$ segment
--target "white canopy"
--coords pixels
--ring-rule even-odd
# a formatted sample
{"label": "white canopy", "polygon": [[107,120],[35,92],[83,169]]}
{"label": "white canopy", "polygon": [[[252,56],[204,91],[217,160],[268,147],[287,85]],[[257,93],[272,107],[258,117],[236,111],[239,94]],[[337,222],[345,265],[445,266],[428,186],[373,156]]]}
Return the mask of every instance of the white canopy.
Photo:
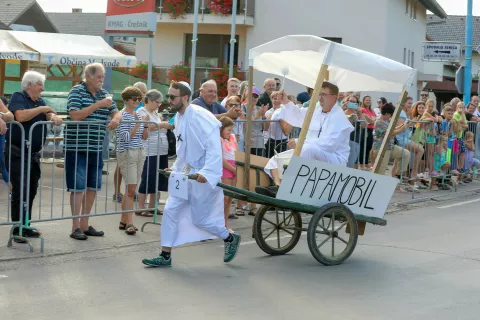
{"label": "white canopy", "polygon": [[97,36],[75,35],[67,34],[32,32],[14,31],[3,31],[0,35],[0,39],[14,39],[24,47],[27,46],[37,52],[37,59],[18,59],[21,60],[35,60],[45,64],[74,65],[84,66],[90,63],[97,62],[101,63],[106,67],[135,67],[137,59],[132,56],[126,56],[110,47],[106,41],[101,37]]}
{"label": "white canopy", "polygon": [[388,92],[400,92],[405,87],[411,86],[417,71],[405,65],[375,54],[329,41],[319,37],[307,35],[293,35],[280,38],[249,50],[249,62],[256,70],[279,75],[306,86],[314,88],[321,65],[325,64],[329,66],[329,80],[335,82],[341,91],[365,91]]}
{"label": "white canopy", "polygon": [[39,54],[36,52],[28,48],[14,37],[7,31],[0,30],[0,59],[24,60],[39,61]]}

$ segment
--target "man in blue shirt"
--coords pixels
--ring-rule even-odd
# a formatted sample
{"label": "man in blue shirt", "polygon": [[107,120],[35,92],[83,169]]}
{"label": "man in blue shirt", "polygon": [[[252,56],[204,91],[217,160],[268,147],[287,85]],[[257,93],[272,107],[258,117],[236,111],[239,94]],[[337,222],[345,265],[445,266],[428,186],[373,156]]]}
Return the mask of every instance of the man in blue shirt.
{"label": "man in blue shirt", "polygon": [[214,80],[210,80],[201,85],[200,91],[200,96],[192,101],[192,104],[198,105],[208,110],[218,119],[224,116],[229,117],[233,119],[237,119],[241,113],[241,108],[233,109],[228,110],[219,103],[217,101],[217,85]]}
{"label": "man in blue shirt", "polygon": [[[28,208],[29,220],[31,217],[33,202],[37,192],[38,186],[38,181],[41,175],[40,156],[40,152],[46,140],[47,133],[45,125],[34,125],[40,121],[51,121],[56,125],[61,125],[63,121],[56,115],[56,111],[47,105],[40,96],[44,89],[45,76],[35,71],[28,71],[23,76],[21,85],[22,91],[14,93],[10,99],[9,108],[13,114],[16,121],[20,122],[24,130],[25,136],[23,141],[22,136],[22,129],[17,125],[12,125],[10,130],[7,131],[5,154],[7,161],[7,167],[10,177],[12,187],[11,210],[12,221],[20,221],[20,217],[21,209],[23,213],[21,223],[28,228],[22,230],[24,235],[19,235],[19,229],[15,227],[13,234],[17,236],[34,237],[39,237],[40,234],[34,229],[30,229],[25,220],[27,212],[21,202],[26,200],[28,195]],[[24,178],[21,182],[21,165],[23,161],[24,167]],[[27,184],[28,171],[29,169],[30,177],[29,189],[27,191]],[[16,238],[15,242],[26,242],[26,240]],[[28,152],[31,151],[31,159],[28,164]],[[23,188],[23,199],[20,199],[21,188]],[[29,142],[28,148],[26,143],[27,139]]]}
{"label": "man in blue shirt", "polygon": [[101,63],[93,63],[86,66],[84,70],[84,82],[73,87],[68,95],[67,109],[69,113],[67,119],[77,122],[75,123],[69,122],[66,127],[64,144],[66,152],[65,157],[65,167],[67,191],[71,192],[70,201],[73,216],[83,216],[72,220],[72,232],[69,237],[78,240],[87,240],[89,236],[104,236],[103,231],[98,231],[88,224],[88,216],[92,209],[96,196],[97,191],[101,190],[103,161],[102,153],[103,149],[103,143],[107,129],[115,129],[123,119],[114,101],[108,96],[108,92],[102,88],[106,71]]}

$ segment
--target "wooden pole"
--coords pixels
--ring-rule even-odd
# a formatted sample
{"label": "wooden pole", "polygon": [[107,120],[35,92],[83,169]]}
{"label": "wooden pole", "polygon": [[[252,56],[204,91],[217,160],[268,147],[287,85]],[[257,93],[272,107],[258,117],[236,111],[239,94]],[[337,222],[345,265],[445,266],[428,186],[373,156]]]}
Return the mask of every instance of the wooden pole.
{"label": "wooden pole", "polygon": [[373,168],[373,173],[380,173],[381,164],[390,160],[391,150],[387,150],[386,146],[388,141],[391,136],[393,140],[393,135],[396,125],[401,113],[403,108],[402,108],[404,104],[407,97],[408,93],[405,89],[403,89],[388,128],[384,138],[381,145],[379,152],[377,154]]}
{"label": "wooden pole", "polygon": [[303,147],[313,115],[317,103],[321,92],[321,88],[323,83],[326,78],[328,70],[328,65],[322,63],[316,82],[312,95],[306,116],[303,123],[300,134],[294,153],[295,156],[300,156],[301,151]]}
{"label": "wooden pole", "polygon": [[245,155],[244,164],[245,162],[244,168],[245,172],[244,176],[243,187],[244,190],[249,190],[250,162],[250,153],[252,141],[252,131],[253,123],[252,125],[253,111],[253,107],[254,109],[253,102],[252,94],[253,86],[253,76],[254,70],[253,66],[250,66],[248,75],[249,77],[248,84],[247,107],[246,121],[245,144]]}

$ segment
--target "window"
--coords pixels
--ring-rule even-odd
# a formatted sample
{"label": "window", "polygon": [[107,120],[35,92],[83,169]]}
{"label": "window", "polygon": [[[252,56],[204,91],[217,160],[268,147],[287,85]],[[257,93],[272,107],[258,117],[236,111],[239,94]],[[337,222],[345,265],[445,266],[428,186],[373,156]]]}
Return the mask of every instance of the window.
{"label": "window", "polygon": [[410,65],[413,69],[414,67],[414,53],[412,50],[411,55],[411,65]]}
{"label": "window", "polygon": [[406,64],[407,62],[407,52],[406,50],[408,49],[404,48],[403,51],[403,64]]}
{"label": "window", "polygon": [[409,6],[410,0],[406,0],[406,7],[405,14],[408,15],[409,13]]}
{"label": "window", "polygon": [[[198,34],[196,67],[209,68],[207,67],[216,68],[222,67],[223,63],[229,61],[230,35]],[[185,50],[184,54],[186,63],[191,63],[192,42],[193,36],[192,34],[186,34]],[[234,55],[234,64],[238,64],[238,57],[239,37],[237,34]]]}
{"label": "window", "polygon": [[413,5],[413,18],[416,22],[417,18],[417,5],[415,2]]}
{"label": "window", "polygon": [[407,65],[410,66],[410,60],[411,52],[412,51],[408,50],[407,61]]}

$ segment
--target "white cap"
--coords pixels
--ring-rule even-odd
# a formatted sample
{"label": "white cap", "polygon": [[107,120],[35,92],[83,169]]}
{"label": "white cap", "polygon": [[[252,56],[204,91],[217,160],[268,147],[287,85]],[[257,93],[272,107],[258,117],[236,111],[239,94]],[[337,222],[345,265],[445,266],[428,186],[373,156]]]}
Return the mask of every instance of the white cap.
{"label": "white cap", "polygon": [[177,83],[181,84],[186,87],[190,90],[190,92],[192,91],[190,86],[187,82],[183,81],[180,81]]}

